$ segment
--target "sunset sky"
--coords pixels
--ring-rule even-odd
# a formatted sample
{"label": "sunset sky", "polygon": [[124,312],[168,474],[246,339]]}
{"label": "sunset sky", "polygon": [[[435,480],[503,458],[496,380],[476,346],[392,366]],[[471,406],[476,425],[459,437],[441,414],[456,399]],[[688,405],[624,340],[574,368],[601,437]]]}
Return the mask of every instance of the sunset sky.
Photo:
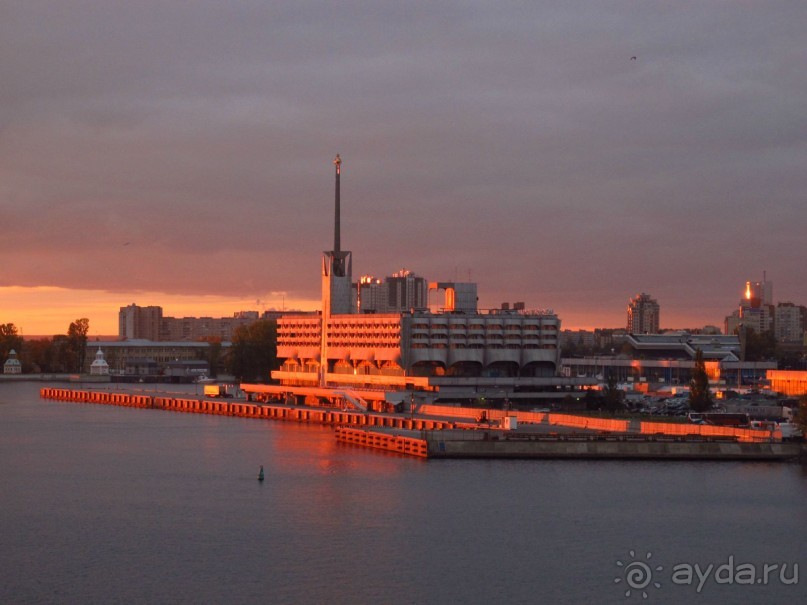
{"label": "sunset sky", "polygon": [[566,327],[624,327],[627,299],[643,291],[659,300],[663,329],[720,324],[740,300],[746,280],[772,280],[775,300],[807,304],[807,274],[804,257],[807,214],[807,2],[793,1],[418,2],[356,1],[329,2],[44,0],[4,4],[0,12],[0,255],[0,323],[14,323],[27,335],[63,333],[74,318],[89,317],[91,334],[116,334],[119,306],[159,304],[169,316],[231,315],[234,311],[317,307],[320,253],[333,245],[333,156],[342,154],[342,247],[353,251],[355,278],[366,273],[381,277],[405,267],[431,280],[477,281],[482,308],[523,300],[529,308],[552,308]]}

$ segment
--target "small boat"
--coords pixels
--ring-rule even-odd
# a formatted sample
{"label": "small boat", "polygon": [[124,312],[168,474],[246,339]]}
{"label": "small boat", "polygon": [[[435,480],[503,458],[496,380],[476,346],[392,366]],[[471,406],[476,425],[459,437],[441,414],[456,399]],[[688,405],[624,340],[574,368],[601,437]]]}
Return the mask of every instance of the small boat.
{"label": "small boat", "polygon": [[258,476],[258,481],[264,481],[264,468],[261,464]]}

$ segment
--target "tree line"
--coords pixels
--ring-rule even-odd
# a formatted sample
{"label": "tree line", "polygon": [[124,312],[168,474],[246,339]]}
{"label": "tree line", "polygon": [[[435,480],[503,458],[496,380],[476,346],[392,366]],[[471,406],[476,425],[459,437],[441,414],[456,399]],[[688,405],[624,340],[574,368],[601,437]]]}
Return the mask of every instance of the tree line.
{"label": "tree line", "polygon": [[259,320],[250,324],[237,327],[233,335],[231,348],[225,358],[225,366],[230,374],[242,381],[269,382],[271,370],[278,369],[279,365],[277,358],[277,323],[273,320]]}
{"label": "tree line", "polygon": [[[70,323],[66,333],[38,339],[24,339],[13,323],[0,324],[0,365],[7,359],[11,350],[15,350],[22,366],[23,373],[81,373],[90,370],[86,365],[86,353],[88,340],[89,322],[88,318],[80,318]],[[209,346],[205,358],[209,365],[212,376],[216,376],[220,369],[243,381],[269,382],[271,371],[279,367],[277,356],[277,326],[274,320],[259,320],[248,325],[239,326],[234,333],[231,347],[225,351],[219,339],[208,339]]]}
{"label": "tree line", "polygon": [[81,318],[70,323],[66,333],[38,339],[23,339],[14,323],[0,324],[0,360],[5,361],[13,348],[16,352],[24,373],[38,372],[47,373],[79,373],[83,371],[89,327],[89,319]]}
{"label": "tree line", "polygon": [[209,344],[206,358],[213,378],[223,371],[242,382],[255,382],[266,383],[271,381],[271,372],[279,368],[277,356],[277,323],[273,320],[258,320],[250,324],[238,326],[233,333],[231,345],[228,349],[223,349],[220,339],[216,338],[205,339]]}

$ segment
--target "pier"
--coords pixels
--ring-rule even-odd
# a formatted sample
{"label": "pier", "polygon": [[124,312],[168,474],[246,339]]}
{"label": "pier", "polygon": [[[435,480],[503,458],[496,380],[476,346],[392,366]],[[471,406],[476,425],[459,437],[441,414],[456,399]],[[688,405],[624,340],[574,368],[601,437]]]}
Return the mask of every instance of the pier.
{"label": "pier", "polygon": [[341,443],[423,458],[550,458],[573,459],[623,459],[784,461],[800,458],[803,447],[800,442],[784,442],[772,432],[686,424],[658,423],[590,418],[544,412],[505,412],[487,409],[489,419],[498,422],[510,418],[523,425],[518,431],[479,423],[472,416],[480,411],[444,406],[423,406],[418,417],[399,414],[379,413],[282,404],[257,403],[200,398],[184,398],[119,392],[49,388],[41,388],[39,397],[52,400],[237,417],[312,423],[336,427],[335,438]]}
{"label": "pier", "polygon": [[201,398],[180,398],[124,393],[54,388],[41,388],[40,398],[67,402],[90,403],[180,412],[313,423],[336,426],[373,427],[385,427],[409,430],[437,430],[455,427],[455,423],[435,419],[409,418],[398,415],[366,412],[342,411],[331,408],[316,408],[283,404],[260,404]]}

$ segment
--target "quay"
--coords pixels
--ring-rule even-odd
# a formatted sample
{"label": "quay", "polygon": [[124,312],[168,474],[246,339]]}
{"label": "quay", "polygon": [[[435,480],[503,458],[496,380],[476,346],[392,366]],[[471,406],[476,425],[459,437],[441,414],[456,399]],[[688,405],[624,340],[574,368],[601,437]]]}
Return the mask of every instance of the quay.
{"label": "quay", "polygon": [[428,440],[422,438],[397,434],[387,431],[340,427],[336,427],[336,441],[370,448],[381,449],[406,455],[429,458]]}
{"label": "quay", "polygon": [[796,460],[803,455],[801,442],[742,442],[732,438],[727,438],[578,433],[554,434],[528,432],[524,433],[496,430],[463,430],[449,429],[429,431],[399,431],[391,429],[369,427],[365,428],[337,429],[337,441],[431,459],[481,458],[486,459],[594,459],[617,460],[712,460],[735,461],[781,461]]}
{"label": "quay", "polygon": [[[312,423],[336,427],[335,436],[338,442],[423,458],[510,458],[711,460],[779,461],[794,460],[803,455],[803,443],[785,442],[768,432],[733,429],[722,427],[705,427],[719,430],[712,433],[697,425],[661,423],[640,423],[631,427],[632,421],[588,418],[546,413],[513,413],[489,410],[493,417],[510,418],[525,425],[519,430],[509,430],[479,423],[470,419],[470,410],[445,406],[423,406],[419,417],[363,411],[352,411],[285,404],[255,403],[199,398],[183,398],[127,393],[56,388],[41,388],[40,398],[67,402],[88,403],[181,412]],[[676,429],[670,433],[660,432],[668,424]],[[442,414],[430,418],[422,414]]]}
{"label": "quay", "polygon": [[586,434],[574,433],[555,435],[505,432],[501,434],[484,431],[461,431],[448,430],[424,432],[429,458],[535,458],[598,459],[709,460],[783,461],[799,459],[803,446],[797,442],[744,442],[730,438],[657,435],[607,434]]}
{"label": "quay", "polygon": [[436,430],[454,427],[454,423],[442,420],[418,418],[407,418],[400,415],[350,411],[342,411],[331,408],[316,408],[283,404],[260,404],[201,398],[181,398],[136,394],[54,388],[41,388],[40,398],[67,402],[90,403],[181,412],[314,423],[318,424],[338,426],[363,426],[386,427],[410,430]]}

